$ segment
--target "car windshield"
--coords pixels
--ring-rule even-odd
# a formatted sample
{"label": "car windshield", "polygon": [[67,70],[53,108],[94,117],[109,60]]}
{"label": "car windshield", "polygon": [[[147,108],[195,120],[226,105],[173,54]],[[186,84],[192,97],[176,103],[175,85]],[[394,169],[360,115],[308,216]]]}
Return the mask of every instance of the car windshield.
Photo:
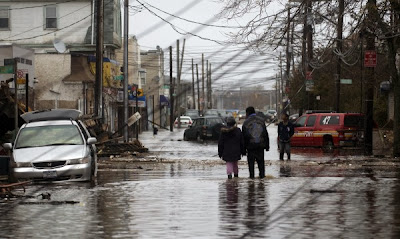
{"label": "car windshield", "polygon": [[50,126],[31,127],[23,128],[20,132],[16,144],[16,149],[20,148],[39,147],[57,145],[83,145],[83,140],[79,130],[75,125],[48,125]]}

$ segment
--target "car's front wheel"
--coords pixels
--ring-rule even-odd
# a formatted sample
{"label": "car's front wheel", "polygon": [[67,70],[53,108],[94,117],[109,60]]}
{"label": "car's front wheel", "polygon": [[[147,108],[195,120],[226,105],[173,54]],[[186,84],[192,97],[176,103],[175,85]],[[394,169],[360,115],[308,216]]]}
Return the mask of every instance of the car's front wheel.
{"label": "car's front wheel", "polygon": [[184,137],[184,141],[189,141],[189,139],[187,135],[185,133],[183,139]]}

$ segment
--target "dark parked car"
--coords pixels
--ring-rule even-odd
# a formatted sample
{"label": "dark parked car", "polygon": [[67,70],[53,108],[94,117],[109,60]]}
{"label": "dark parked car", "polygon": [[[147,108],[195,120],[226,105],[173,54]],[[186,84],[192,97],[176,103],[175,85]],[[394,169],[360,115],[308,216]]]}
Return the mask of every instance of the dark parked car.
{"label": "dark parked car", "polygon": [[221,127],[223,126],[223,121],[220,117],[210,116],[205,116],[194,120],[192,125],[187,129],[184,132],[184,140],[188,141],[189,140],[193,140],[214,139],[218,139],[220,134]]}

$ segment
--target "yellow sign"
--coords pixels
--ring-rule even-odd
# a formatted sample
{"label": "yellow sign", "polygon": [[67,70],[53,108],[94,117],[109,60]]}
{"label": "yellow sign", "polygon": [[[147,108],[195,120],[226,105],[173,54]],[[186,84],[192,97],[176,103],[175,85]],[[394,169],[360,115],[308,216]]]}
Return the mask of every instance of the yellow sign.
{"label": "yellow sign", "polygon": [[[122,88],[122,86],[121,81],[117,80],[116,81],[116,76],[117,76],[121,75],[120,68],[118,65],[114,64],[111,62],[103,62],[103,86],[105,87],[118,88]],[[90,62],[90,70],[93,75],[95,75],[96,71],[96,62]]]}
{"label": "yellow sign", "polygon": [[143,89],[138,89],[138,92],[137,90],[138,97],[140,97],[144,96],[144,94]]}
{"label": "yellow sign", "polygon": [[17,84],[26,84],[26,79],[24,78],[18,78],[17,80]]}

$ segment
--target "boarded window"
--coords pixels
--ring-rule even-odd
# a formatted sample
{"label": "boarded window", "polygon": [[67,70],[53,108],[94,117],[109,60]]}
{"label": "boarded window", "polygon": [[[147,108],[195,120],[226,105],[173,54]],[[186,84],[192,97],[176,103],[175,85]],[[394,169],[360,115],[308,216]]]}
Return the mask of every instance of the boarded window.
{"label": "boarded window", "polygon": [[9,23],[10,25],[9,14],[9,7],[1,6],[0,9],[0,29],[8,29],[10,28]]}
{"label": "boarded window", "polygon": [[57,10],[56,6],[46,6],[45,9],[45,23],[46,29],[56,29],[57,27]]}

